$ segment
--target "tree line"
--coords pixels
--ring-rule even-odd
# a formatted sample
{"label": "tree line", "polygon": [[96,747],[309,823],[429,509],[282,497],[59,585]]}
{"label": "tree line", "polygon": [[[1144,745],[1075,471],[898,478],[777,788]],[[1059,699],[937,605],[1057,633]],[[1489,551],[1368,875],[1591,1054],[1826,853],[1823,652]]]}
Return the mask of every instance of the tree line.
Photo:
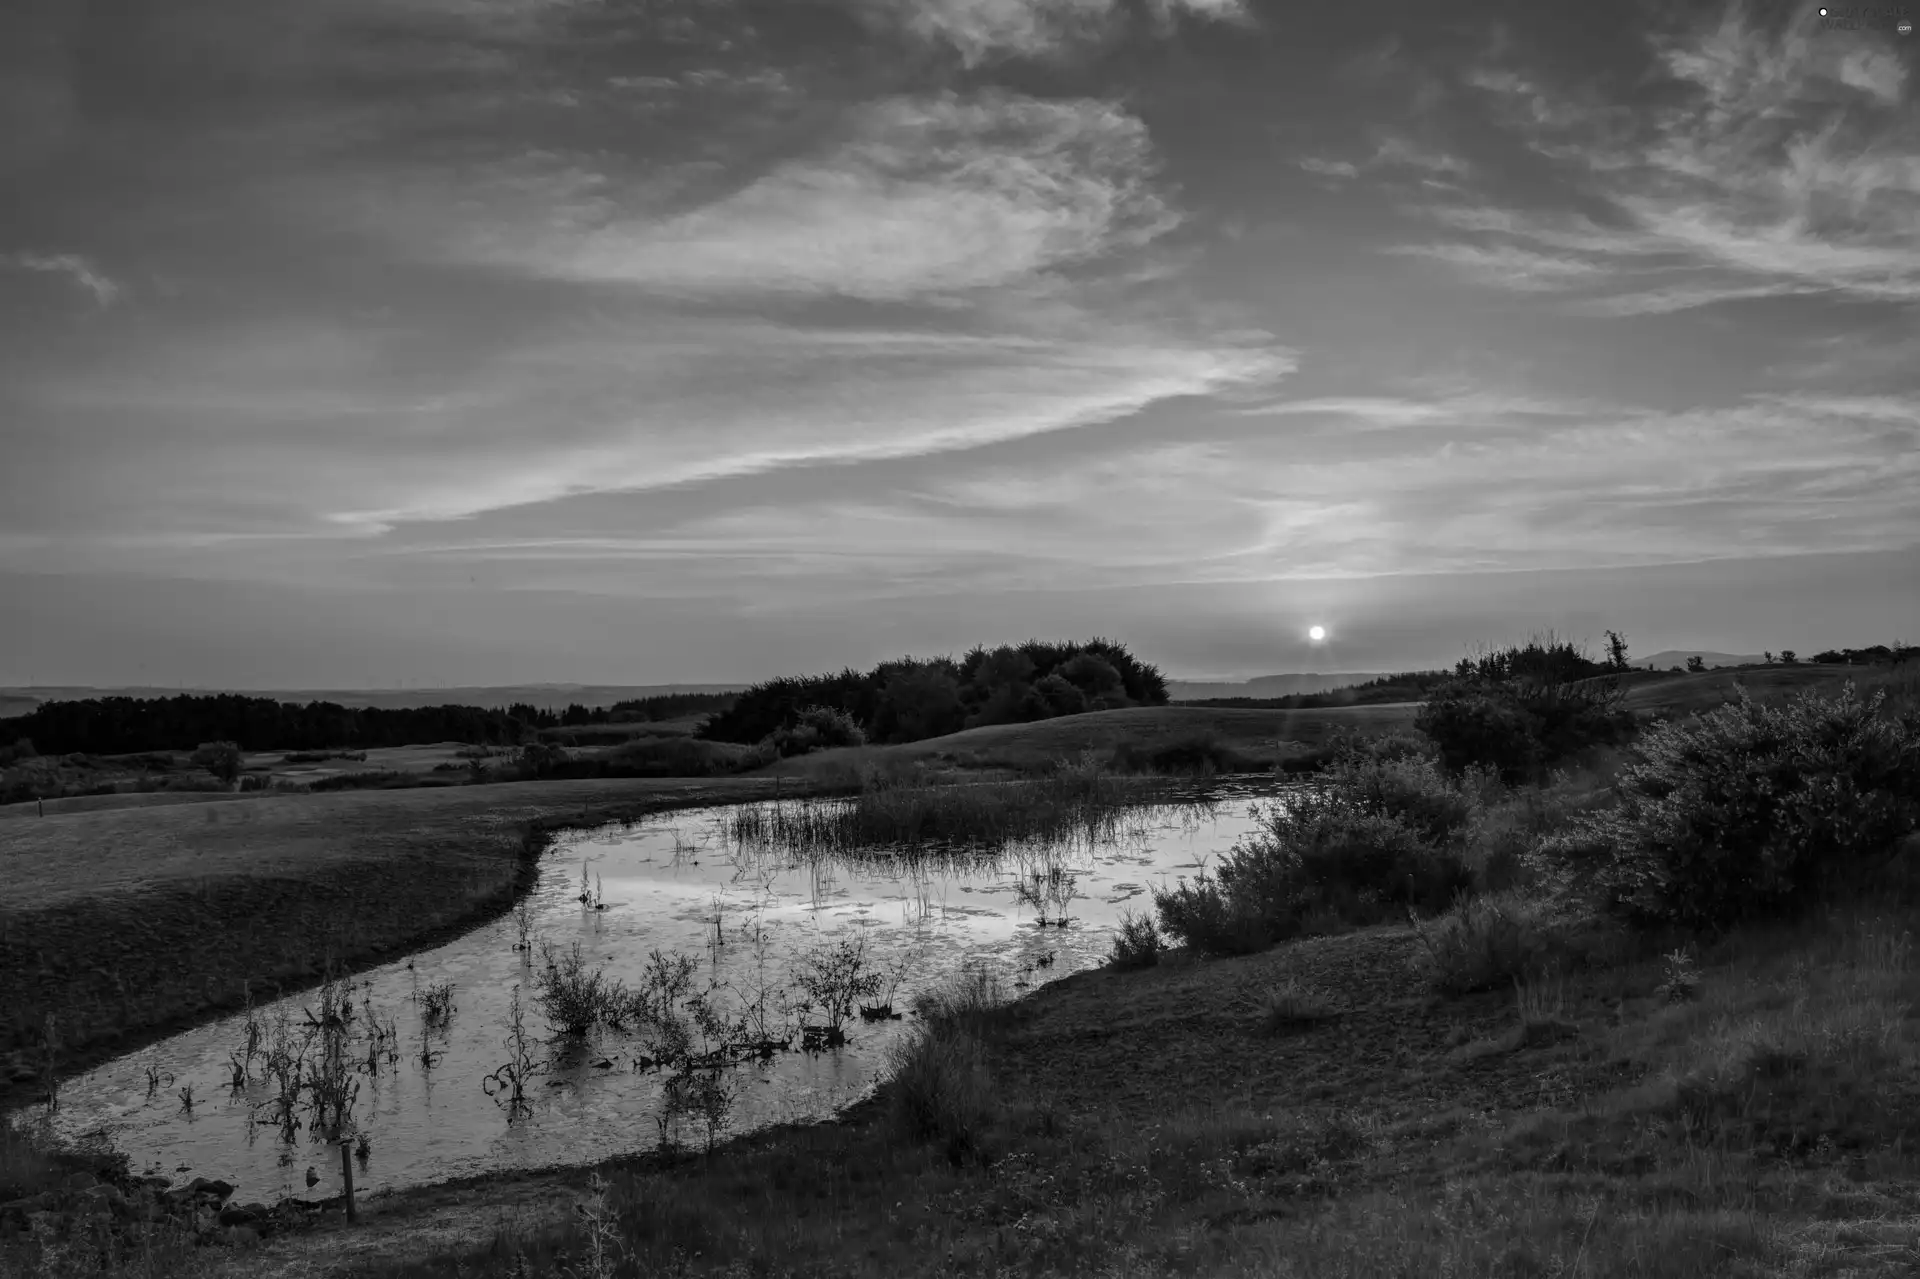
{"label": "tree line", "polygon": [[837,674],[781,678],[757,684],[740,694],[730,709],[714,715],[700,732],[708,740],[753,744],[781,732],[794,730],[806,712],[817,708],[841,713],[859,727],[866,740],[882,744],[914,741],[990,724],[1027,722],[1087,711],[1168,703],[1166,679],[1156,667],[1138,659],[1122,644],[1097,638],[1084,642],[1034,641],[988,649],[977,645],[962,658],[901,659],[880,664],[865,673],[846,668]]}
{"label": "tree line", "polygon": [[235,694],[187,695],[155,699],[120,697],[47,702],[26,715],[0,720],[0,741],[26,739],[41,753],[117,755],[153,751],[190,750],[205,742],[229,741],[246,750],[303,750],[413,745],[444,741],[506,745],[517,744],[544,720],[557,725],[558,716],[521,703],[503,710],[449,705],[408,709],[350,708],[323,701],[301,705]]}

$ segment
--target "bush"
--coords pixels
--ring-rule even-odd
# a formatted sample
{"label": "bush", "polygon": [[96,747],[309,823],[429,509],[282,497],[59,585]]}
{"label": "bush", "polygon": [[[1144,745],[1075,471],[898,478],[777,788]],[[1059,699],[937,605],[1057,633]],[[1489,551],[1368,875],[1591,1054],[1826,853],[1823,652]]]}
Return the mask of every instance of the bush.
{"label": "bush", "polygon": [[950,1160],[957,1165],[979,1152],[982,1138],[994,1115],[995,1096],[981,1044],[975,1036],[959,1026],[938,1022],[919,1025],[911,1035],[890,1045],[888,1052],[891,1079],[890,1104],[895,1121],[909,1141],[942,1141]]}
{"label": "bush", "polygon": [[1157,965],[1163,951],[1163,943],[1152,916],[1125,910],[1122,914],[1119,928],[1113,939],[1106,966],[1119,971],[1137,970]]}
{"label": "bush", "polygon": [[1161,928],[1198,948],[1223,953],[1248,953],[1297,935],[1328,918],[1359,924],[1378,922],[1410,906],[1430,913],[1441,909],[1472,881],[1456,831],[1440,836],[1430,833],[1447,827],[1440,808],[1422,818],[1426,797],[1413,786],[1414,803],[1369,771],[1393,766],[1366,765],[1343,761],[1328,785],[1270,805],[1261,813],[1262,830],[1225,854],[1215,877],[1202,872],[1191,885],[1184,880],[1172,890],[1154,892]]}
{"label": "bush", "polygon": [[1435,988],[1455,995],[1505,986],[1531,975],[1555,957],[1548,909],[1543,903],[1509,892],[1458,898],[1453,908],[1433,923],[1419,929],[1422,948],[1416,955],[1416,965]]}
{"label": "bush", "polygon": [[606,761],[605,775],[636,777],[700,777],[730,774],[743,768],[763,766],[777,757],[771,747],[761,750],[747,749],[729,743],[713,742],[687,737],[651,737],[634,739],[622,745]]}
{"label": "bush", "polygon": [[1420,707],[1415,728],[1434,745],[1444,766],[1455,773],[1477,766],[1492,768],[1508,785],[1538,778],[1548,766],[1589,748],[1629,740],[1635,728],[1634,716],[1622,706],[1619,687],[1611,680],[1572,684],[1549,684],[1520,681],[1459,680],[1435,691]]}
{"label": "bush", "polygon": [[1650,727],[1617,784],[1622,803],[1613,810],[1584,816],[1543,846],[1575,867],[1613,909],[1635,920],[1709,927],[1798,912],[1820,890],[1873,875],[1901,837],[1920,825],[1920,714],[1880,717],[1881,696],[1862,702],[1850,683],[1833,699],[1802,693],[1780,707],[1759,705],[1739,689],[1735,701],[1689,721]]}
{"label": "bush", "polygon": [[204,768],[216,778],[229,784],[237,780],[242,768],[243,756],[237,744],[231,741],[201,743],[190,757],[190,762],[197,767]]}
{"label": "bush", "polygon": [[814,706],[800,711],[794,725],[777,730],[764,739],[762,745],[769,748],[779,758],[805,754],[817,749],[863,746],[866,742],[866,735],[855,720],[845,712],[832,707]]}

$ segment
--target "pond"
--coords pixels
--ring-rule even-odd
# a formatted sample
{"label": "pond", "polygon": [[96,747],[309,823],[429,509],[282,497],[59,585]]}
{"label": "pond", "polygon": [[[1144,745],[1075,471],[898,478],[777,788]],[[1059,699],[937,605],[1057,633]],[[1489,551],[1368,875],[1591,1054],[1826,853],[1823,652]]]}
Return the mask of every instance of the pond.
{"label": "pond", "polygon": [[[1011,994],[1101,963],[1124,910],[1151,913],[1150,892],[1222,853],[1254,828],[1253,802],[1279,793],[1273,782],[1228,780],[1206,787],[1204,804],[1135,808],[1121,830],[1062,849],[1019,845],[988,857],[799,856],[735,839],[739,804],[667,813],[630,827],[562,834],[548,853],[522,910],[440,946],[352,976],[343,1080],[353,1089],[352,1126],[366,1137],[354,1170],[357,1194],[490,1172],[589,1162],[651,1148],[662,1140],[664,1071],[649,1069],[647,1040],[632,1031],[599,1027],[583,1041],[553,1035],[534,991],[545,953],[579,951],[585,965],[636,987],[653,951],[696,960],[695,988],[723,983],[715,1002],[735,1006],[788,985],[797,964],[842,941],[856,941],[883,987],[867,1001],[907,1010],[915,993],[939,986],[967,962],[994,968]],[[275,1036],[297,1043],[326,1012],[314,991],[257,1006],[258,1052],[246,1053],[249,1017],[237,1014],[113,1061],[63,1086],[55,1128],[69,1136],[103,1132],[143,1170],[226,1179],[243,1200],[332,1197],[342,1189],[338,1150],[276,1123],[278,1088],[265,1063]],[[887,1047],[914,1024],[904,1019],[847,1021],[845,1043],[821,1052],[785,1051],[730,1067],[729,1134],[790,1120],[823,1118],[869,1092],[885,1067]],[[508,1060],[512,1003],[521,1001],[529,1061],[525,1110],[509,1115],[488,1081]],[[1054,925],[1042,926],[1023,886],[1041,865],[1055,870]],[[679,1121],[666,1135],[698,1146],[707,1129]],[[450,1012],[433,1016],[427,991],[450,985]],[[534,945],[515,950],[524,925]]]}

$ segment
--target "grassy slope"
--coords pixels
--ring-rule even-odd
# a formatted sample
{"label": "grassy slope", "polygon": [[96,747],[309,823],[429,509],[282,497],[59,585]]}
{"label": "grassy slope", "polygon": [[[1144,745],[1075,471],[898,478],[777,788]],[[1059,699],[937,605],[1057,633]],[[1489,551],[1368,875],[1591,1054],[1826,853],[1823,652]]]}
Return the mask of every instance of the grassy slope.
{"label": "grassy slope", "polygon": [[532,821],[608,821],[660,808],[747,798],[766,792],[766,783],[750,779],[534,782],[471,787],[262,797],[245,803],[211,803],[74,813],[0,823],[0,1005],[0,1054],[21,1054],[39,1041],[44,1015],[56,1011],[68,1070],[137,1046],[242,1002],[243,984],[299,986],[313,979],[327,955],[348,966],[418,946],[427,939],[505,909],[522,870],[525,832]]}
{"label": "grassy slope", "polygon": [[[1673,1006],[1658,996],[1658,958],[1572,976],[1523,1019],[1512,991],[1436,999],[1410,966],[1419,941],[1399,926],[1305,941],[1246,958],[1205,962],[1177,955],[1155,970],[1079,973],[1022,999],[987,1045],[997,1114],[985,1143],[992,1162],[958,1167],[890,1127],[883,1101],[854,1108],[839,1122],[765,1132],[665,1170],[646,1158],[609,1166],[612,1242],[635,1256],[618,1274],[847,1276],[968,1275],[1524,1276],[1909,1275],[1920,1258],[1920,1195],[1913,1191],[1920,1113],[1904,1105],[1913,1070],[1883,1077],[1873,1063],[1911,1059],[1920,1025],[1902,1013],[1920,993],[1920,974],[1885,927],[1738,936],[1708,958],[1698,1000]],[[586,1171],[404,1193],[368,1206],[361,1227],[333,1225],[231,1258],[221,1275],[293,1276],[354,1256],[352,1273],[406,1279],[586,1273],[587,1234],[558,1186],[588,1196]],[[1817,1072],[1760,1089],[1728,1068],[1744,1042],[1807,1045]],[[1289,980],[1324,1001],[1329,1016],[1272,1030],[1262,1022],[1261,994]],[[1888,1020],[1888,1058],[1861,1057],[1831,1031]],[[1780,1158],[1774,1143],[1797,1132],[1828,1131],[1836,1141]],[[1687,1108],[1676,1080],[1716,1101]]]}
{"label": "grassy slope", "polygon": [[892,746],[832,750],[783,762],[768,771],[810,775],[844,761],[918,761],[955,763],[963,766],[1030,769],[1092,750],[1106,755],[1124,742],[1146,750],[1197,737],[1212,735],[1221,745],[1270,761],[1277,756],[1276,742],[1290,743],[1289,753],[1324,742],[1338,728],[1367,733],[1411,729],[1417,703],[1359,707],[1285,711],[1173,706],[1095,712],[1030,723],[983,727],[924,741]]}

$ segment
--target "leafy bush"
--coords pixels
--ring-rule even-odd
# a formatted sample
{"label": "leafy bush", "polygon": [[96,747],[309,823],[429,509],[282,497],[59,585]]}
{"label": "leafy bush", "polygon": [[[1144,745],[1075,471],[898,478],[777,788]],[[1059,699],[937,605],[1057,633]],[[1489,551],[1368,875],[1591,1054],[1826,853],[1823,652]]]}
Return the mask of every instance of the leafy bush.
{"label": "leafy bush", "polygon": [[1652,726],[1635,749],[1639,759],[1620,775],[1618,808],[1584,816],[1545,846],[1580,870],[1613,908],[1633,919],[1715,927],[1748,918],[1794,914],[1818,889],[1874,872],[1899,838],[1920,825],[1920,713],[1880,716],[1881,695],[1862,702],[1849,682],[1835,698],[1802,693],[1781,706],[1762,706],[1738,689],[1737,700],[1689,721]]}
{"label": "leafy bush", "polygon": [[1538,778],[1549,765],[1596,746],[1628,741],[1636,725],[1632,715],[1621,703],[1620,690],[1611,680],[1574,684],[1464,680],[1441,687],[1420,706],[1415,728],[1434,744],[1445,767],[1456,772],[1477,766],[1493,768],[1508,785]]}
{"label": "leafy bush", "polygon": [[218,741],[201,743],[190,756],[190,762],[197,767],[203,768],[223,782],[231,783],[237,780],[243,764],[243,756],[237,744],[231,741]]}
{"label": "leafy bush", "polygon": [[1137,970],[1157,965],[1163,951],[1163,943],[1152,916],[1125,910],[1121,916],[1119,928],[1113,939],[1106,966],[1119,971]]}
{"label": "leafy bush", "polygon": [[832,707],[814,706],[800,711],[793,727],[778,729],[763,741],[781,758],[809,753],[816,749],[863,746],[866,742],[866,735],[852,717],[843,711]]}
{"label": "leafy bush", "polygon": [[1260,813],[1261,830],[1226,853],[1214,877],[1202,871],[1191,884],[1183,880],[1172,890],[1154,892],[1161,927],[1190,945],[1222,953],[1249,953],[1298,934],[1326,918],[1361,924],[1376,922],[1410,906],[1429,912],[1440,910],[1472,881],[1460,841],[1465,829],[1453,827],[1451,811],[1420,787],[1415,769],[1395,776],[1396,764],[1338,762],[1329,784],[1270,805]]}

